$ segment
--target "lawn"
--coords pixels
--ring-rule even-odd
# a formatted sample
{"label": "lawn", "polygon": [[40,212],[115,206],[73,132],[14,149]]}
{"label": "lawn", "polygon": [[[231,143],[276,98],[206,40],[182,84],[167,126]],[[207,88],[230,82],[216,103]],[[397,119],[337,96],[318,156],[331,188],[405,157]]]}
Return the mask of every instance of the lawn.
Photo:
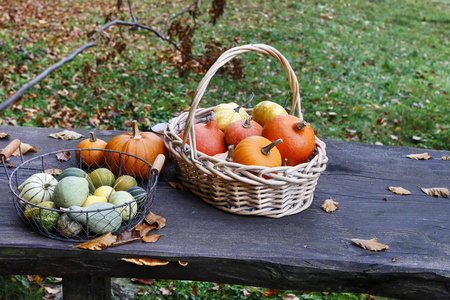
{"label": "lawn", "polygon": [[[228,0],[223,14],[213,26],[211,19],[211,1],[200,1],[196,18],[185,13],[173,21],[180,21],[170,32],[172,41],[192,40],[192,55],[203,61],[214,62],[218,55],[231,47],[253,43],[263,43],[275,47],[288,59],[298,78],[304,116],[320,138],[376,144],[450,150],[450,71],[450,4],[446,1],[407,0],[401,1],[374,0],[248,1]],[[137,119],[144,130],[155,123],[167,120],[189,107],[194,92],[206,70],[194,61],[185,61],[172,45],[161,40],[148,30],[132,30],[126,26],[109,27],[104,34],[94,34],[99,27],[115,19],[131,21],[126,0],[118,11],[117,1],[105,0],[41,1],[3,0],[0,5],[0,103],[15,93],[25,84],[94,37],[98,47],[88,49],[25,92],[22,98],[0,112],[0,124],[27,126],[94,129],[128,129],[129,121]],[[214,76],[201,103],[204,108],[223,102],[244,103],[253,92],[255,97],[250,107],[263,100],[271,100],[288,108],[292,97],[285,72],[276,59],[254,53],[239,56],[239,60]],[[139,23],[163,32],[166,19],[188,6],[192,1],[166,1],[142,0],[134,3],[133,11]],[[192,283],[176,282],[189,298]],[[26,281],[8,277],[2,277],[1,284],[16,282],[21,286]],[[214,290],[216,286],[199,283],[197,290]],[[339,299],[357,299],[366,296],[338,294]],[[336,299],[334,295],[315,294],[316,299]],[[170,284],[157,283],[150,287],[170,289]],[[242,287],[229,286],[232,291],[243,295]],[[260,289],[251,292],[252,297],[264,297]],[[273,296],[280,298],[284,292]]]}

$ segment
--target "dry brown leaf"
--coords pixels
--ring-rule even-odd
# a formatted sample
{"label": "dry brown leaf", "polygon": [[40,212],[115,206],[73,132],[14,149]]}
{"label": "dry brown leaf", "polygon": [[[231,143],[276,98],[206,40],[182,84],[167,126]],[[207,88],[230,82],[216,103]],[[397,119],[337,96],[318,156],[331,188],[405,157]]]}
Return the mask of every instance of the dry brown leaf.
{"label": "dry brown leaf", "polygon": [[349,239],[353,242],[363,248],[372,251],[380,251],[386,249],[390,249],[390,246],[383,244],[380,243],[374,238],[370,240],[354,239]]}
{"label": "dry brown leaf", "polygon": [[78,245],[76,247],[85,249],[99,251],[97,250],[102,250],[108,247],[116,242],[117,238],[115,235],[111,234],[111,232],[108,232],[108,233],[101,236],[97,238]]}
{"label": "dry brown leaf", "polygon": [[184,267],[188,265],[188,262],[178,260],[178,263],[182,266]]}
{"label": "dry brown leaf", "polygon": [[62,289],[48,287],[44,287],[45,291],[45,293],[53,296],[57,294],[62,292]]}
{"label": "dry brown leaf", "polygon": [[131,263],[139,265],[152,266],[161,266],[166,265],[170,262],[157,259],[145,258],[121,258],[121,260]]}
{"label": "dry brown leaf", "polygon": [[152,243],[157,241],[160,237],[160,235],[154,234],[155,235],[151,235],[142,237],[142,240],[147,243]]}
{"label": "dry brown leaf", "polygon": [[[22,154],[24,154],[28,152],[28,151],[32,151],[37,152],[37,149],[29,144],[25,143],[21,143],[20,147],[22,151]],[[18,148],[12,155],[13,156],[20,156],[20,152]]]}
{"label": "dry brown leaf", "polygon": [[3,132],[1,133],[0,134],[0,139],[2,139],[10,136],[11,135]]}
{"label": "dry brown leaf", "polygon": [[152,230],[157,228],[157,225],[155,224],[150,225],[146,223],[140,223],[142,224],[137,224],[134,229],[138,232],[140,237],[142,237],[146,236],[148,232]]}
{"label": "dry brown leaf", "polygon": [[131,278],[132,283],[133,282],[137,282],[145,285],[151,285],[155,282],[151,279],[147,279],[135,278]]}
{"label": "dry brown leaf", "polygon": [[46,173],[55,177],[61,174],[62,172],[62,170],[60,169],[56,169],[52,168],[54,169],[46,169],[45,168],[44,173]]}
{"label": "dry brown leaf", "polygon": [[282,300],[299,300],[299,299],[296,295],[291,293],[289,293],[285,294],[282,298]]}
{"label": "dry brown leaf", "polygon": [[62,131],[57,133],[49,134],[49,138],[50,137],[57,139],[67,140],[78,139],[84,137],[84,136],[74,131],[64,130]]}
{"label": "dry brown leaf", "polygon": [[130,230],[132,231],[124,231],[118,234],[117,236],[117,240],[110,246],[117,246],[125,244],[140,239],[139,233],[134,230]]}
{"label": "dry brown leaf", "polygon": [[338,206],[339,203],[332,200],[332,199],[328,199],[324,201],[322,205],[322,209],[328,213],[330,213],[336,210],[337,210]]}
{"label": "dry brown leaf", "polygon": [[169,182],[169,185],[173,188],[178,189],[182,191],[186,191],[188,189],[185,186],[180,183],[176,182]]}
{"label": "dry brown leaf", "polygon": [[427,152],[426,153],[416,154],[411,154],[402,156],[402,157],[406,157],[411,159],[420,160],[428,160],[432,158]]}
{"label": "dry brown leaf", "polygon": [[56,157],[59,161],[64,162],[70,160],[71,156],[71,153],[68,151],[62,151],[64,152],[59,152],[55,154]]}
{"label": "dry brown leaf", "polygon": [[150,212],[145,218],[145,221],[150,225],[156,225],[158,230],[166,226],[166,219],[163,217]]}
{"label": "dry brown leaf", "polygon": [[408,195],[413,194],[410,191],[405,189],[401,187],[388,187],[388,189],[392,192],[396,194],[403,195]]}
{"label": "dry brown leaf", "polygon": [[437,188],[423,188],[419,186],[418,186],[424,193],[430,196],[441,197],[445,198],[445,197],[449,196],[450,192],[448,188],[443,187]]}

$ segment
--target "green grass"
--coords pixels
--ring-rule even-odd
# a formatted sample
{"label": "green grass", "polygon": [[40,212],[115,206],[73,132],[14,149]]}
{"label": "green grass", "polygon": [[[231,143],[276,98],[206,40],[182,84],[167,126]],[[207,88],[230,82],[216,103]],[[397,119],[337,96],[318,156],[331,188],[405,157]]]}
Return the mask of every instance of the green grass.
{"label": "green grass", "polygon": [[[305,118],[322,138],[448,150],[450,116],[448,91],[450,87],[449,62],[449,37],[445,33],[450,30],[449,6],[446,1],[351,1],[230,1],[223,15],[216,26],[211,25],[206,11],[210,3],[204,0],[199,7],[203,14],[198,19],[193,54],[203,55],[205,45],[214,41],[221,44],[224,49],[250,43],[265,43],[275,47],[287,57],[298,77]],[[11,121],[22,126],[125,129],[124,120],[138,119],[153,123],[166,120],[190,103],[192,95],[204,72],[182,71],[168,57],[174,50],[147,31],[132,31],[115,27],[107,31],[112,38],[108,41],[101,41],[98,48],[89,50],[42,81],[39,86],[29,90],[20,102],[2,112],[0,123],[7,124]],[[82,21],[75,26],[76,14],[63,17],[50,14],[47,20],[50,24],[61,24],[60,18],[78,29],[46,27],[31,30],[37,18],[16,28],[11,24],[4,25],[0,32],[3,81],[0,97],[5,98],[48,66],[87,41],[86,33],[104,23],[106,14],[116,11],[112,1],[93,1],[98,5],[86,6],[86,1],[74,1],[69,4],[72,9],[76,8]],[[278,61],[272,58],[254,54],[240,55],[243,61],[245,78],[235,79],[226,74],[218,74],[213,78],[201,104],[206,107],[222,102],[242,102],[253,92],[256,96],[253,104],[268,99],[289,106],[291,95],[286,76]],[[161,28],[163,19],[159,12],[173,11],[170,0],[155,8],[155,2],[148,0],[136,13],[136,18],[147,24]],[[85,79],[82,72],[84,61],[95,71],[90,82]],[[109,61],[96,65],[97,58],[106,58],[109,54]],[[129,21],[125,11],[114,16]],[[180,10],[190,2],[184,1],[174,10]],[[120,42],[127,47],[124,51],[118,52]],[[49,101],[56,103],[54,108],[46,109]],[[18,108],[35,108],[31,111],[23,112]],[[183,22],[191,24],[189,18],[183,17]],[[61,115],[61,108],[65,108],[64,119]],[[16,74],[12,70],[23,70]],[[67,94],[57,92],[66,90]]]}
{"label": "green grass", "polygon": [[[286,56],[298,77],[305,119],[310,122],[319,137],[329,139],[446,150],[450,150],[450,95],[450,41],[450,8],[447,0],[368,1],[364,0],[281,1],[273,0],[258,1],[228,0],[228,6],[216,26],[211,26],[207,12],[210,1],[201,1],[195,36],[194,54],[202,55],[207,44],[219,44],[223,50],[243,44],[264,43],[273,46]],[[147,31],[132,31],[115,27],[108,30],[111,39],[100,41],[97,49],[90,49],[27,91],[21,100],[0,113],[0,123],[24,126],[61,127],[91,129],[127,129],[123,122],[137,118],[143,124],[166,121],[188,105],[205,71],[181,70],[171,57],[174,49]],[[130,21],[126,10],[119,13],[115,10],[116,1],[100,0],[63,2],[54,0],[38,1],[25,5],[25,1],[5,0],[1,8],[13,17],[9,21],[0,19],[0,99],[4,100],[45,69],[89,40],[87,34],[106,22],[107,15]],[[244,102],[251,93],[255,94],[254,106],[258,101],[271,100],[289,106],[292,97],[284,70],[274,58],[250,53],[242,55],[244,78],[234,79],[226,73],[216,75],[211,82],[201,104],[204,108],[223,102]],[[141,0],[135,12],[138,21],[161,29],[165,18],[162,13],[171,14],[184,8],[191,1],[180,1],[175,8],[171,1]],[[36,293],[43,293],[39,286],[28,287],[21,276],[2,276],[0,280],[0,298],[13,298],[14,293],[24,292],[27,299]],[[190,290],[194,283],[174,280],[176,296],[179,291],[187,298],[193,299]],[[221,289],[227,297],[242,296],[242,287],[223,285]],[[198,292],[207,300],[212,283],[196,283]],[[325,299],[364,299],[356,295],[330,294]],[[156,293],[171,282],[158,281],[150,288]],[[194,24],[184,15],[181,22]],[[262,297],[259,292],[252,292],[252,297]],[[310,295],[300,299],[316,299]]]}

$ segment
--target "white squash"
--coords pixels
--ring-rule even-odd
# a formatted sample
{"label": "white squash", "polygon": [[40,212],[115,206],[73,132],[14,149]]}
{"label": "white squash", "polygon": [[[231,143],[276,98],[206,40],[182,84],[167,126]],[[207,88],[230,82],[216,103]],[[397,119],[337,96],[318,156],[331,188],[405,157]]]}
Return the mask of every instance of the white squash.
{"label": "white squash", "polygon": [[58,182],[52,175],[44,173],[36,173],[31,176],[22,183],[18,188],[19,192],[20,192],[19,196],[23,199],[28,201],[34,204],[38,204],[45,201],[52,201],[53,197],[53,192],[55,187]]}

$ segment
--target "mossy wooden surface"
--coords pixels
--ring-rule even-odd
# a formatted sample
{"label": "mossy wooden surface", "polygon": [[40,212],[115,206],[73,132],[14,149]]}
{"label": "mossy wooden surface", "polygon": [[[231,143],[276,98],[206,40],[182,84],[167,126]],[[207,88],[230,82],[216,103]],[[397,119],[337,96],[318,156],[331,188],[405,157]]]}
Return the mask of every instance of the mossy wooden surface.
{"label": "mossy wooden surface", "polygon": [[[168,183],[174,180],[172,162],[160,175],[155,202],[150,210],[167,218],[167,226],[157,233],[163,236],[155,243],[134,242],[100,251],[91,251],[74,248],[74,243],[53,240],[32,232],[25,225],[14,210],[4,170],[0,167],[0,212],[0,274],[33,274],[63,276],[129,277],[183,279],[245,284],[257,286],[308,291],[338,291],[361,292],[404,299],[444,299],[450,297],[450,240],[449,199],[427,196],[417,187],[450,187],[450,161],[435,159],[450,155],[448,151],[427,150],[433,159],[425,161],[406,159],[403,155],[426,152],[422,149],[380,146],[325,140],[330,161],[326,170],[320,177],[313,203],[309,209],[296,215],[275,219],[232,215],[216,209],[190,193],[172,188]],[[0,126],[0,131],[12,135],[1,142],[1,149],[15,137],[37,148],[38,153],[26,153],[25,158],[60,149],[75,148],[78,141],[65,141],[49,138],[48,134],[62,130]],[[379,242],[390,245],[391,249],[378,252],[367,251],[351,243],[350,238],[370,239],[377,238]],[[146,257],[167,260],[170,264],[160,267],[145,267],[124,262],[120,258]],[[320,208],[323,201],[330,198],[339,203],[339,209],[329,215]],[[413,195],[396,195],[387,190],[387,186],[401,186],[411,191]],[[96,137],[107,140],[121,132],[99,131]],[[12,156],[9,163],[19,166],[20,159]],[[178,260],[188,262],[187,266],[179,265]],[[88,131],[75,130],[87,136]]]}

